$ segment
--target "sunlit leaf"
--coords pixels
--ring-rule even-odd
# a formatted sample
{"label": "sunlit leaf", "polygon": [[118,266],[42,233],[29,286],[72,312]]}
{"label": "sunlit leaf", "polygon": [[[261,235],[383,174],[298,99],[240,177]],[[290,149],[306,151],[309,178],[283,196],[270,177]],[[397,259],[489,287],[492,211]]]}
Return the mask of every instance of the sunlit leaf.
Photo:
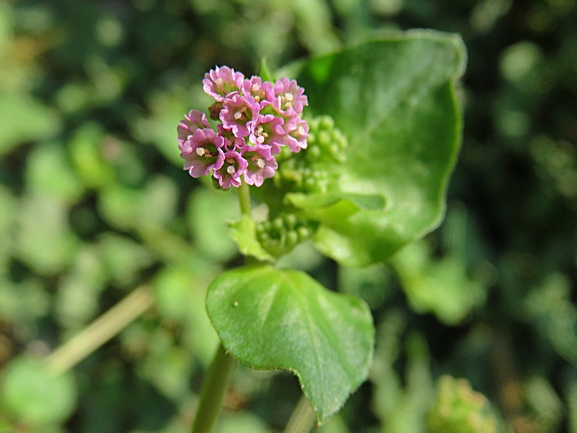
{"label": "sunlit leaf", "polygon": [[259,369],[284,369],[294,372],[299,378],[303,390],[321,421],[337,411],[352,392],[366,379],[372,354],[374,333],[370,311],[364,302],[357,298],[329,291],[302,271],[278,270],[268,266],[239,268],[224,273],[209,286],[207,297],[207,312],[225,347],[234,357],[251,367]]}
{"label": "sunlit leaf", "polygon": [[459,36],[420,31],[399,34],[387,39],[372,41],[302,63],[296,79],[305,88],[313,115],[327,114],[333,117],[336,126],[346,134],[349,143],[346,162],[339,166],[341,193],[383,196],[385,203],[384,209],[362,209],[357,212],[329,220],[323,219],[315,239],[317,247],[324,253],[344,264],[359,266],[386,260],[403,245],[417,239],[438,225],[443,216],[445,192],[461,141],[461,110],[456,99],[456,85],[463,71],[466,53]]}

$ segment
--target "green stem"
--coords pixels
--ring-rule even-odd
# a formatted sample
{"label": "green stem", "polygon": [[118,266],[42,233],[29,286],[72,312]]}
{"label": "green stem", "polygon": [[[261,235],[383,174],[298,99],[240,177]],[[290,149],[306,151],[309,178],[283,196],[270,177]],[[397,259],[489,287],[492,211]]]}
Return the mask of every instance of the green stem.
{"label": "green stem", "polygon": [[[207,373],[202,386],[195,418],[192,426],[191,433],[210,433],[213,427],[220,410],[222,400],[228,384],[228,378],[234,364],[234,360],[226,351],[221,343]],[[244,216],[252,217],[251,203],[249,186],[243,181],[238,190],[238,195],[241,214]],[[246,257],[247,264],[251,258]]]}
{"label": "green stem", "polygon": [[46,362],[55,373],[59,374],[69,370],[117,334],[125,327],[151,307],[154,302],[154,297],[150,287],[142,285],[131,293],[78,334],[58,348],[46,358]]}
{"label": "green stem", "polygon": [[228,384],[228,378],[234,364],[234,359],[229,355],[221,343],[211,364],[203,383],[199,399],[199,403],[194,421],[192,426],[191,433],[210,433],[220,410],[222,400]]}
{"label": "green stem", "polygon": [[[251,200],[250,193],[250,189],[249,185],[243,182],[238,189],[238,196],[241,214],[243,216],[247,217],[252,218]],[[245,264],[249,265],[253,265],[261,263],[257,258],[250,256],[245,256]]]}
{"label": "green stem", "polygon": [[284,433],[306,433],[310,432],[315,422],[315,414],[309,402],[303,395],[300,399],[291,416],[283,432]]}
{"label": "green stem", "polygon": [[243,181],[238,189],[238,195],[241,213],[244,216],[252,217],[251,203],[250,196],[250,186]]}

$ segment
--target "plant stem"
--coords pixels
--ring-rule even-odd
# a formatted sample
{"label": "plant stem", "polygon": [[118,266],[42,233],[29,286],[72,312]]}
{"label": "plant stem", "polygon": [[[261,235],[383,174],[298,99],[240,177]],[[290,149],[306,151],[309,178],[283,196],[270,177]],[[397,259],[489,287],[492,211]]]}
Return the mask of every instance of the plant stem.
{"label": "plant stem", "polygon": [[[238,196],[241,214],[244,217],[252,218],[251,200],[250,193],[250,189],[249,185],[243,182],[238,189]],[[254,265],[262,263],[256,258],[252,256],[247,255],[245,258],[245,265]]]}
{"label": "plant stem", "polygon": [[195,418],[192,426],[191,433],[210,433],[220,410],[221,403],[228,384],[228,378],[234,364],[234,359],[229,355],[220,343],[217,352],[204,379]]}
{"label": "plant stem", "polygon": [[245,216],[252,217],[251,205],[250,194],[250,186],[243,181],[238,189],[238,195],[241,213],[241,215]]}
{"label": "plant stem", "polygon": [[70,340],[58,348],[46,358],[46,362],[55,373],[62,373],[71,368],[113,337],[126,326],[152,306],[153,298],[150,287],[143,286],[136,289],[108,311],[101,316],[85,329]]}
{"label": "plant stem", "polygon": [[[210,366],[202,386],[195,418],[192,426],[191,433],[210,433],[213,427],[221,407],[221,403],[228,384],[228,378],[234,364],[234,360],[226,351],[221,342],[216,354]],[[252,217],[251,203],[249,186],[243,181],[238,189],[238,196],[241,214],[250,218]],[[250,257],[246,257],[247,264],[250,260]]]}
{"label": "plant stem", "polygon": [[303,395],[300,399],[291,416],[283,432],[284,433],[309,433],[314,424],[315,420],[315,415],[308,401]]}

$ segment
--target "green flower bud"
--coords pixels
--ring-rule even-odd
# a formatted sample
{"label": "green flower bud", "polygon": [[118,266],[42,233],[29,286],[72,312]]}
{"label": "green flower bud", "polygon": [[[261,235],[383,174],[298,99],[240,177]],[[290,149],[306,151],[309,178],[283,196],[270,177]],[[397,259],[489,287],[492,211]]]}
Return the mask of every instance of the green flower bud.
{"label": "green flower bud", "polygon": [[311,234],[311,230],[305,226],[302,226],[298,228],[296,232],[298,236],[299,240],[301,242],[310,238]]}
{"label": "green flower bud", "polygon": [[297,217],[293,214],[287,214],[285,218],[286,223],[287,227],[291,228],[292,229],[294,228],[297,222]]}
{"label": "green flower bud", "polygon": [[274,228],[275,229],[280,232],[284,230],[284,222],[283,218],[279,217],[278,217],[273,220],[272,225]]}
{"label": "green flower bud", "polygon": [[299,242],[299,238],[297,233],[293,230],[292,230],[288,232],[287,233],[287,247],[291,247],[294,248]]}
{"label": "green flower bud", "polygon": [[296,214],[289,213],[277,216],[272,222],[267,220],[257,223],[256,232],[257,237],[262,246],[272,255],[276,257],[286,254],[296,247],[300,243],[309,238],[315,230],[318,223],[314,223],[307,220],[300,219]]}

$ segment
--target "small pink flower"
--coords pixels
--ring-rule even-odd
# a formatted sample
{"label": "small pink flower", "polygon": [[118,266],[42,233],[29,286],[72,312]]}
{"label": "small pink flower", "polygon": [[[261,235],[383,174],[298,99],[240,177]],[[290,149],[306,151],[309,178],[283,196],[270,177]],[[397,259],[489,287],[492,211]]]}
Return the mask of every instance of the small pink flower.
{"label": "small pink flower", "polygon": [[240,89],[244,79],[244,75],[239,72],[235,72],[234,69],[224,66],[219,68],[219,66],[205,74],[205,78],[203,80],[203,90],[217,101],[223,101],[227,95]]}
{"label": "small pink flower", "polygon": [[246,95],[242,96],[238,94],[234,94],[230,97],[227,97],[223,103],[223,108],[220,112],[219,116],[224,128],[231,131],[235,137],[247,137],[250,133],[251,123],[257,119],[260,111],[260,106],[251,95]]}
{"label": "small pink flower", "polygon": [[275,82],[274,89],[274,99],[272,103],[274,109],[284,116],[297,116],[302,113],[304,106],[308,105],[308,99],[306,95],[304,95],[304,89],[298,86],[296,80],[290,80],[284,76]]}
{"label": "small pink flower", "polygon": [[267,81],[263,83],[261,78],[257,76],[254,76],[249,79],[244,79],[242,86],[243,93],[250,95],[255,99],[255,101],[260,103],[267,99],[267,95],[274,95],[272,83]]}
{"label": "small pink flower", "polygon": [[244,174],[244,178],[247,184],[259,187],[263,184],[264,179],[273,177],[278,167],[278,163],[272,154],[269,147],[261,145],[254,146],[246,146],[241,153],[243,157],[248,163],[248,165]]}
{"label": "small pink flower", "polygon": [[268,114],[266,115],[259,115],[257,119],[251,125],[251,132],[249,136],[249,141],[254,145],[267,145],[271,147],[273,155],[280,153],[280,146],[285,146],[285,132],[283,128],[283,118]]}
{"label": "small pink flower", "polygon": [[308,123],[297,116],[289,119],[285,125],[285,131],[288,133],[285,137],[286,143],[291,151],[296,153],[303,149],[307,148],[307,140],[309,136],[309,127]]}
{"label": "small pink flower", "polygon": [[178,137],[179,140],[186,141],[190,135],[192,135],[196,129],[203,128],[209,128],[210,126],[207,119],[205,114],[197,110],[191,110],[189,113],[184,115],[185,119],[181,121],[177,127]]}
{"label": "small pink flower", "polygon": [[217,134],[210,128],[198,128],[191,134],[186,141],[179,141],[179,147],[181,151],[180,157],[184,159],[184,169],[189,171],[190,176],[197,178],[201,176],[210,174],[210,170],[216,170],[222,167],[224,160],[224,154],[222,148],[225,143],[225,139]]}
{"label": "small pink flower", "polygon": [[245,171],[249,163],[236,151],[229,151],[224,154],[224,163],[220,168],[214,171],[214,177],[218,180],[221,187],[225,189],[229,189],[231,185],[237,187],[241,185],[241,177]]}

